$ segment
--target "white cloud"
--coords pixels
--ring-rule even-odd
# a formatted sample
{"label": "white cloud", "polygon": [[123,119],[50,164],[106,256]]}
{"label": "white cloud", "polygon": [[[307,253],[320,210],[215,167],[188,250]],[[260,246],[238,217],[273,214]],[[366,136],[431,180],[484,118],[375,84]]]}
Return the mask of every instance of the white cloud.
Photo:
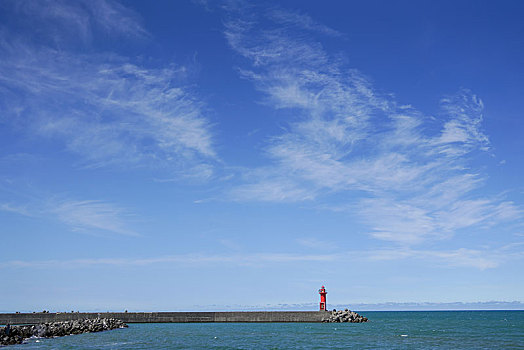
{"label": "white cloud", "polygon": [[[519,249],[521,245],[507,246],[491,249],[470,249],[462,248],[451,250],[417,250],[406,248],[398,249],[365,250],[342,252],[335,252],[328,254],[265,253],[251,253],[222,255],[197,253],[191,254],[172,255],[144,258],[104,258],[61,260],[28,261],[18,260],[0,262],[0,268],[14,267],[27,268],[70,268],[98,266],[146,266],[158,264],[171,264],[195,267],[199,265],[212,264],[231,264],[238,266],[260,267],[270,264],[288,264],[312,262],[350,263],[356,255],[363,261],[390,261],[408,259],[443,268],[473,268],[481,270],[495,268],[501,264],[524,258],[523,254]],[[298,242],[307,245],[312,244],[316,245],[326,243],[310,239],[303,239]]]}
{"label": "white cloud", "polygon": [[338,37],[342,36],[341,33],[329,27],[315,21],[308,15],[304,13],[292,12],[286,11],[280,8],[274,8],[268,11],[269,17],[281,25],[294,26],[304,30],[307,30],[320,33],[331,36]]}
{"label": "white cloud", "polygon": [[50,219],[55,220],[69,227],[71,230],[89,234],[100,235],[114,234],[134,236],[139,234],[129,227],[129,221],[131,221],[132,214],[128,211],[110,202],[97,200],[76,200],[40,199],[34,196],[29,196],[33,199],[27,201],[25,205],[14,205],[10,203],[0,203],[0,211],[46,220]]}
{"label": "white cloud", "polygon": [[50,212],[56,215],[59,220],[76,230],[86,232],[93,230],[101,230],[126,235],[136,235],[136,233],[127,227],[125,220],[126,213],[121,209],[107,202],[90,200],[82,201],[64,201],[49,209]]}
{"label": "white cloud", "polygon": [[144,266],[156,264],[166,264],[189,265],[194,267],[197,264],[229,264],[249,266],[257,266],[269,264],[287,264],[301,262],[333,261],[337,257],[333,255],[302,255],[296,254],[254,253],[256,254],[232,255],[215,255],[193,254],[164,256],[160,257],[136,259],[116,258],[83,259],[67,260],[24,261],[20,260],[16,260],[4,262],[0,262],[0,268],[20,267],[21,268],[72,268],[96,266]]}
{"label": "white cloud", "polygon": [[31,212],[26,207],[22,206],[16,206],[9,203],[0,203],[0,211],[8,212],[17,214],[25,216],[33,216]]}
{"label": "white cloud", "polygon": [[284,179],[271,179],[266,181],[262,180],[256,183],[250,184],[240,185],[236,187],[231,191],[230,195],[232,199],[239,201],[257,200],[260,201],[287,202],[303,201],[304,200],[312,199],[315,197],[310,192],[297,186],[293,183]]}
{"label": "white cloud", "polygon": [[308,248],[320,250],[334,250],[338,247],[332,242],[327,241],[316,239],[318,238],[310,237],[306,237],[295,240],[297,243],[302,246]]}
{"label": "white cloud", "polygon": [[459,249],[443,251],[433,250],[392,249],[382,250],[378,250],[374,252],[370,252],[369,259],[374,260],[385,261],[403,259],[413,259],[449,267],[469,267],[481,270],[498,267],[500,264],[509,260],[522,258],[519,253],[504,253],[503,249],[485,250],[459,248]]}
{"label": "white cloud", "polygon": [[24,0],[8,1],[4,5],[9,6],[14,10],[20,21],[31,23],[41,29],[35,34],[35,38],[47,40],[59,45],[71,44],[75,41],[79,41],[83,44],[90,43],[93,39],[95,32],[99,30],[112,36],[138,38],[145,38],[149,36],[142,24],[138,14],[116,1],[110,0],[81,0],[77,1],[49,0],[36,1]]}
{"label": "white cloud", "polygon": [[[0,106],[3,112],[2,121],[18,130],[23,129],[28,133],[58,141],[69,151],[81,157],[79,163],[84,166],[97,167],[112,164],[139,166],[163,166],[175,172],[197,173],[195,169],[204,166],[211,167],[216,155],[214,151],[210,124],[204,116],[205,107],[187,82],[187,67],[170,64],[145,64],[140,60],[133,60],[107,52],[99,53],[88,50],[78,50],[70,43],[58,49],[51,39],[37,45],[29,34],[1,31],[0,36],[0,48],[2,55],[0,62],[0,87],[5,97]],[[58,26],[57,36],[66,41],[69,33],[79,31],[95,36],[97,30],[107,31],[109,38],[124,34],[135,37],[144,33],[136,15],[116,2],[99,0],[76,3],[64,2],[23,2],[16,6],[27,21],[35,18],[51,26]],[[45,26],[42,31],[51,35],[53,31]]]}
{"label": "white cloud", "polygon": [[[283,201],[323,200],[333,194],[339,199],[345,196],[347,201],[340,204],[370,228],[370,234],[375,238],[406,244],[413,244],[449,237],[464,228],[495,224],[522,218],[522,210],[514,203],[495,196],[490,197],[477,194],[487,177],[470,166],[470,160],[481,151],[489,150],[489,140],[481,129],[483,102],[467,89],[442,99],[442,111],[438,118],[426,116],[409,105],[398,105],[392,96],[377,93],[366,77],[354,70],[346,69],[343,63],[329,55],[313,35],[304,35],[305,28],[292,23],[300,14],[279,10],[277,17],[274,12],[252,11],[248,8],[230,9],[225,27],[225,36],[233,50],[250,62],[239,70],[242,77],[250,80],[266,97],[266,103],[276,109],[290,109],[295,117],[281,134],[270,139],[265,151],[274,164],[248,172],[247,180],[232,190],[231,194],[236,200]],[[262,30],[259,22],[265,23]]]}
{"label": "white cloud", "polygon": [[490,147],[488,138],[481,130],[483,103],[478,97],[466,91],[465,92],[448,98],[444,98],[441,102],[444,109],[451,118],[444,124],[442,134],[434,140],[434,144],[441,152],[445,152],[450,156],[456,155],[460,156],[475,148],[486,150]]}

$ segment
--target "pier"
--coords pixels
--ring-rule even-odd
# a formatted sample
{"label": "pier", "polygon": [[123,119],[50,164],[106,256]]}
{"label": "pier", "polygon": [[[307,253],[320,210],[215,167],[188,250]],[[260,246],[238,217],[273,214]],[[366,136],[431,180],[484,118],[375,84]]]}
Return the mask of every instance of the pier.
{"label": "pier", "polygon": [[80,313],[76,312],[68,313],[0,313],[0,324],[9,324],[13,325],[26,324],[36,324],[50,322],[102,318],[113,318],[121,320],[126,323],[194,323],[217,322],[237,322],[242,323],[261,322],[322,322],[323,318],[329,317],[330,313],[326,311],[270,311],[236,312],[231,312],[113,312],[91,313]]}

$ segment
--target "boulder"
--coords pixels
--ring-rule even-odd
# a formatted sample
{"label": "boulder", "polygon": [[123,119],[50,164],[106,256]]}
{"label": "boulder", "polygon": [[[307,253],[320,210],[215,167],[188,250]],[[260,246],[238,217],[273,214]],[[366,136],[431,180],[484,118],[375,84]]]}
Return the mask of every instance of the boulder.
{"label": "boulder", "polygon": [[368,320],[367,318],[362,316],[357,313],[350,310],[346,308],[347,309],[336,311],[338,310],[334,309],[333,310],[328,318],[324,318],[323,317],[322,322],[338,322],[336,323],[344,322],[359,323],[363,322],[367,322]]}
{"label": "boulder", "polygon": [[125,323],[117,319],[89,319],[69,321],[60,322],[44,323],[33,326],[10,326],[9,332],[6,327],[0,328],[0,346],[7,345],[19,344],[23,342],[23,340],[33,336],[46,338],[78,334],[89,332],[95,332],[128,327]]}

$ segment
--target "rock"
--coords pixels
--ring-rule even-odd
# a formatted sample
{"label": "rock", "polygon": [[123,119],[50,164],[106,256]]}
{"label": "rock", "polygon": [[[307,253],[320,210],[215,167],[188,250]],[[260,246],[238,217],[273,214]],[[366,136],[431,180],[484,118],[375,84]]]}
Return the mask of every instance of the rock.
{"label": "rock", "polygon": [[6,327],[0,329],[0,346],[6,345],[21,344],[23,340],[32,337],[32,336],[49,338],[74,334],[79,334],[89,332],[95,332],[128,327],[125,323],[117,319],[89,319],[69,321],[62,322],[44,323],[34,326],[11,326],[8,333]]}
{"label": "rock", "polygon": [[342,311],[342,310],[338,311],[334,308],[330,316],[326,319],[327,318],[322,319],[322,322],[347,322],[358,323],[367,322],[368,320],[367,318],[362,316],[355,312],[351,311],[350,310],[346,308],[346,309]]}

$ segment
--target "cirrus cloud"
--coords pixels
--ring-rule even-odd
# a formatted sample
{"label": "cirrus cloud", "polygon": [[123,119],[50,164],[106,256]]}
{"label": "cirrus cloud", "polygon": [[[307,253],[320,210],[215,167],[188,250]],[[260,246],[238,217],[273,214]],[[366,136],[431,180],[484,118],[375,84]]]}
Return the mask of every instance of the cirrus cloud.
{"label": "cirrus cloud", "polygon": [[[490,150],[490,141],[482,129],[483,102],[467,88],[441,99],[441,114],[429,116],[409,105],[400,105],[393,96],[377,92],[367,78],[327,52],[315,35],[304,35],[304,27],[292,20],[282,22],[282,17],[291,19],[301,15],[289,11],[286,15],[280,10],[278,17],[248,7],[229,7],[224,34],[231,48],[246,60],[239,70],[241,76],[250,81],[265,97],[264,103],[274,108],[292,111],[294,118],[282,133],[269,139],[265,151],[273,165],[249,170],[244,183],[234,186],[230,193],[232,199],[281,202],[312,200],[319,202],[334,195],[345,199],[339,208],[350,208],[351,215],[368,226],[371,237],[403,244],[415,244],[430,240],[450,237],[463,228],[486,226],[522,219],[524,212],[514,203],[496,195],[490,197],[477,192],[484,184],[486,175],[470,166],[473,157]],[[265,22],[264,30],[260,29],[259,22]],[[316,32],[322,34],[321,26]]]}

